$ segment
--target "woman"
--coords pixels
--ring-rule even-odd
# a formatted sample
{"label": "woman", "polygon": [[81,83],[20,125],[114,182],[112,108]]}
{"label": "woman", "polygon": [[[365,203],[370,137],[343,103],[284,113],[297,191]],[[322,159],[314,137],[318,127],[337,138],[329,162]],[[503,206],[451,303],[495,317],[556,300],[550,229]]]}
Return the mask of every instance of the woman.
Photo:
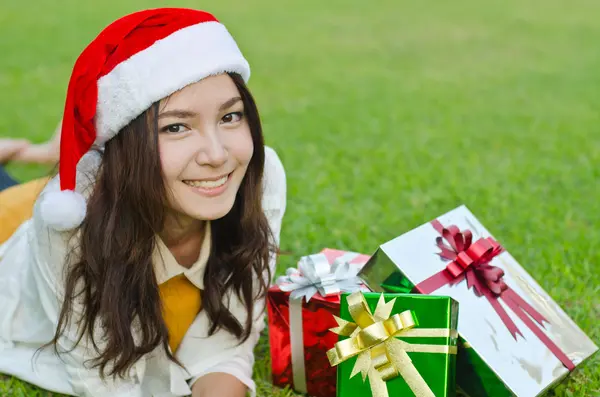
{"label": "woman", "polygon": [[274,268],[275,251],[285,207],[285,172],[275,152],[264,147],[257,107],[245,85],[249,75],[249,66],[224,26],[206,12],[170,8],[137,12],[113,22],[82,52],[75,65],[68,90],[62,125],[59,174],[44,189],[34,205],[33,215],[0,248],[0,305],[4,308],[0,314],[0,371],[62,394],[90,396],[244,396],[247,390],[254,391],[252,379],[253,349],[263,328],[264,295]]}

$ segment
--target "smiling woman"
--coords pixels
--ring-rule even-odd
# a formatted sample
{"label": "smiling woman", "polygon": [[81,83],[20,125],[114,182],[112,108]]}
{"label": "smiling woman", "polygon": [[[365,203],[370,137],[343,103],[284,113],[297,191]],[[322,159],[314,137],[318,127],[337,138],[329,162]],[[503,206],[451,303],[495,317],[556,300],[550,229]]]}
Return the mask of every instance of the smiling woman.
{"label": "smiling woman", "polygon": [[[273,272],[282,219],[285,211],[285,172],[275,151],[265,147],[257,107],[246,85],[249,75],[249,66],[224,26],[208,13],[186,9],[156,9],[131,14],[111,24],[82,52],[75,65],[68,91],[62,126],[59,174],[47,184],[34,205],[33,214],[0,248],[0,338],[0,373],[11,374],[49,390],[72,395],[93,396],[241,396],[255,388],[252,378],[253,349],[264,326],[264,296]],[[168,62],[176,54],[188,58],[176,63]],[[16,186],[9,194],[22,194]]]}

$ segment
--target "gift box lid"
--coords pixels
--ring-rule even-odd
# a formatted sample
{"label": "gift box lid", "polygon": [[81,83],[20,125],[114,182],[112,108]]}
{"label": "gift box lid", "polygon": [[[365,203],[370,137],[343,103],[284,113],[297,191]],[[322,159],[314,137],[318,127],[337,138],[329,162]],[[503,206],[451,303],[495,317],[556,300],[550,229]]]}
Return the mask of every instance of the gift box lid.
{"label": "gift box lid", "polygon": [[[506,304],[506,300],[498,299],[501,307],[496,311],[485,296],[478,297],[464,280],[454,285],[444,285],[432,293],[450,296],[459,302],[460,306],[458,330],[460,335],[511,392],[519,396],[536,396],[570,373],[566,367],[515,312]],[[441,216],[434,221],[420,226],[396,238],[381,245],[359,275],[373,291],[383,291],[382,285],[391,282],[409,291],[443,270],[452,261],[442,258],[436,239],[441,236],[439,226],[447,228],[454,224],[460,231],[471,230],[473,242],[493,236],[464,205]],[[547,320],[540,328],[576,366],[598,350],[591,340],[505,249],[491,260],[490,265],[500,268],[505,273],[502,279],[507,286]],[[519,333],[514,336],[498,313],[505,311]]]}

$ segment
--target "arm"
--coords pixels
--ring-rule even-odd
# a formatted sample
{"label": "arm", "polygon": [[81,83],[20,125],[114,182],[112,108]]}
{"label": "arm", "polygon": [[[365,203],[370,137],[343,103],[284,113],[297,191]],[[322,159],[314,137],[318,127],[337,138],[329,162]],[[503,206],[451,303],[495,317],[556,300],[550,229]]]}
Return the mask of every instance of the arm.
{"label": "arm", "polygon": [[29,163],[52,164],[57,163],[59,159],[62,119],[58,124],[51,138],[46,142],[38,144],[30,144],[30,142],[11,159],[15,161]]}
{"label": "arm", "polygon": [[248,389],[247,386],[236,377],[227,373],[210,373],[203,376],[195,382],[192,388],[192,397],[245,397]]}

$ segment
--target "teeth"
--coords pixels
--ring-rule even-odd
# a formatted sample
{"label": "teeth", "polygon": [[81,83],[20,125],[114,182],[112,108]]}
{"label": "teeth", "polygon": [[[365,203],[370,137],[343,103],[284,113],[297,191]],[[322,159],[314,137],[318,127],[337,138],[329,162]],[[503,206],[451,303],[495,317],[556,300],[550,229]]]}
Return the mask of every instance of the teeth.
{"label": "teeth", "polygon": [[217,180],[211,181],[185,181],[185,183],[193,187],[203,188],[208,189],[216,188],[221,186],[226,183],[227,179],[228,179],[228,175],[225,176]]}

